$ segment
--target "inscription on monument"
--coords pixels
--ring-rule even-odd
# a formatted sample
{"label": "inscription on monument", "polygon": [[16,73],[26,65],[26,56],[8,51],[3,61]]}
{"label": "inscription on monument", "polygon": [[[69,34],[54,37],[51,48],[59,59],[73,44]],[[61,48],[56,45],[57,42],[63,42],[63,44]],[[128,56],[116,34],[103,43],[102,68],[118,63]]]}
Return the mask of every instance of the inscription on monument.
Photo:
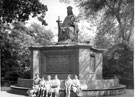
{"label": "inscription on monument", "polygon": [[66,55],[57,55],[59,54],[55,55],[51,54],[53,55],[47,55],[46,58],[46,63],[47,61],[46,66],[46,71],[49,72],[56,72],[61,73],[66,72],[70,72],[70,55],[64,54]]}

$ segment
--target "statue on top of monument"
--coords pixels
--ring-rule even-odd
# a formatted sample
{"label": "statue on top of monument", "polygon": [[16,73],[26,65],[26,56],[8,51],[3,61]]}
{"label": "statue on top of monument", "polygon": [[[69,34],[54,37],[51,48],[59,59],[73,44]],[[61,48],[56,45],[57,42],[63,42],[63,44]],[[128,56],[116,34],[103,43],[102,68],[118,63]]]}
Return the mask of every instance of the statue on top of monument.
{"label": "statue on top of monument", "polygon": [[76,18],[73,13],[72,11],[72,7],[70,6],[68,6],[67,9],[67,15],[64,20],[63,23],[59,23],[61,22],[59,18],[58,17],[57,23],[58,21],[58,42],[64,42],[68,43],[73,42],[77,42],[78,40],[78,33],[79,29],[78,31],[78,26],[76,22],[77,22],[76,19]]}

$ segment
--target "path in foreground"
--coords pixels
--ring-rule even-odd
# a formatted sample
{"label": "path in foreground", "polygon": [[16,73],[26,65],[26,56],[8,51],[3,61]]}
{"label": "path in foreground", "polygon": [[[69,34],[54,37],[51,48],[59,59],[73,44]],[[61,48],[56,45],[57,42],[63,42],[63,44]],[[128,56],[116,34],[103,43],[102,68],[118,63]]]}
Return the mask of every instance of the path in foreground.
{"label": "path in foreground", "polygon": [[106,97],[134,97],[134,90],[132,89],[127,89],[126,92],[126,94],[114,96],[103,96]]}
{"label": "path in foreground", "polygon": [[[132,89],[127,89],[126,92],[127,93],[123,95],[111,96],[103,96],[106,97],[134,97],[134,90]],[[0,96],[3,97],[28,97],[26,96],[20,95],[9,93],[6,91],[1,91],[0,94],[1,92]]]}

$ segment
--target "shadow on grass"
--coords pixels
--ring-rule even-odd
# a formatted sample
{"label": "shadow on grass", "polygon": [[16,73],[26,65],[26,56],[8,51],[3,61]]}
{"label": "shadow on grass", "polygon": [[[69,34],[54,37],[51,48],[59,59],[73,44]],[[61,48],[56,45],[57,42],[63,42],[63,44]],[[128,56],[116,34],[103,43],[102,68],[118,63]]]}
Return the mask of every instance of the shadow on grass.
{"label": "shadow on grass", "polygon": [[28,96],[26,92],[26,94],[17,93],[12,91],[13,90],[8,90],[5,92],[12,94],[25,96]]}
{"label": "shadow on grass", "polygon": [[9,87],[1,87],[1,91],[6,91],[8,93],[18,95],[27,96],[27,92],[25,95],[20,93],[13,92],[11,88]]}

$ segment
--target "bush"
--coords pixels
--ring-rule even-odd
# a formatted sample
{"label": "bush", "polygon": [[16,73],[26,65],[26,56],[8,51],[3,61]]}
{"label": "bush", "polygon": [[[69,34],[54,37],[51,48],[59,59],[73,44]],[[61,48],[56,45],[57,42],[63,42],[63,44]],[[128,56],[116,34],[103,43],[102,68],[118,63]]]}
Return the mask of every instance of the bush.
{"label": "bush", "polygon": [[116,45],[115,45],[111,48],[104,54],[103,63],[103,77],[106,78],[106,77],[113,78],[116,76],[120,79],[120,83],[122,84],[126,84],[128,87],[128,83],[126,83],[124,82],[128,80],[125,80],[125,78],[128,79],[130,79],[130,82],[132,79],[132,82],[134,77],[133,74],[133,52],[127,45],[123,44],[118,44]]}
{"label": "bush", "polygon": [[14,71],[13,71],[6,73],[6,75],[4,76],[4,80],[13,81],[17,81],[17,79],[19,76],[18,72]]}
{"label": "bush", "polygon": [[30,79],[30,73],[31,71],[29,69],[28,71],[20,72],[19,74],[19,78]]}

